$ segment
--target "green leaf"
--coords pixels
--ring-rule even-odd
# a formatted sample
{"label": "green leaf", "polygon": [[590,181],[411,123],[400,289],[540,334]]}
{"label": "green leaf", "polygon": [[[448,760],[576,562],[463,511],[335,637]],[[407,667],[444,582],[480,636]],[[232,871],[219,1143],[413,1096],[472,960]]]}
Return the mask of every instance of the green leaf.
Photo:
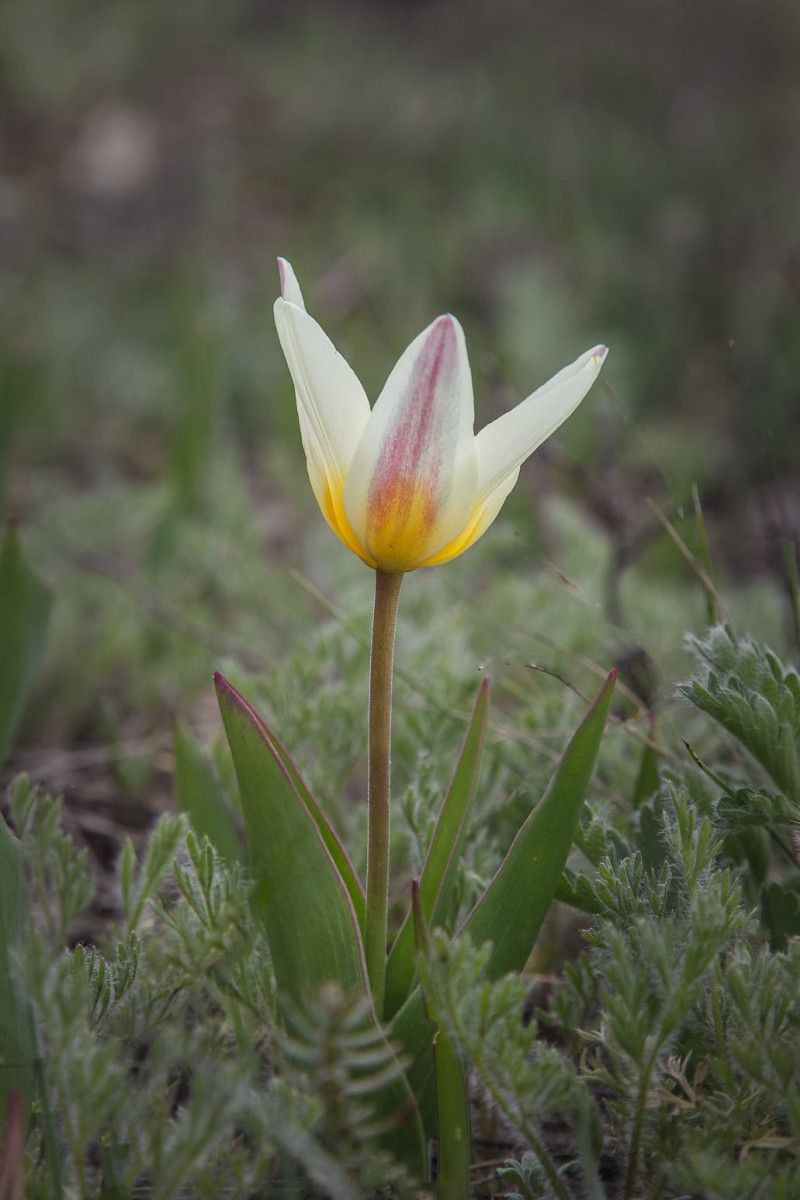
{"label": "green leaf", "polygon": [[640,768],[634,789],[633,802],[634,809],[638,808],[647,800],[658,792],[660,785],[660,778],[657,753],[651,741],[644,746],[640,763]]}
{"label": "green leaf", "polygon": [[[440,925],[446,912],[455,874],[453,869],[460,856],[471,810],[481,759],[489,708],[489,678],[482,681],[458,761],[436,825],[420,877],[419,896],[424,920],[431,926]],[[392,947],[387,964],[385,1004],[385,1014],[390,1017],[402,1006],[413,984],[415,972],[415,952],[412,914],[410,910]]]}
{"label": "green leaf", "polygon": [[21,1094],[24,1117],[26,1121],[31,1099],[36,1052],[31,1010],[26,994],[18,978],[16,957],[22,946],[29,917],[30,901],[24,877],[21,845],[0,815],[0,1118],[5,1113],[9,1095],[14,1088]]}
{"label": "green leaf", "polygon": [[[456,1042],[446,1026],[440,1023],[433,1044],[436,1093],[436,1113],[438,1140],[438,1200],[462,1200],[470,1191],[471,1124],[470,1103],[465,1064]],[[422,983],[425,997],[430,996],[430,942],[427,923],[422,906],[420,885],[416,881],[412,886],[412,916],[416,948],[420,959]]]}
{"label": "green leaf", "polygon": [[[426,1015],[421,990],[417,985],[390,1024],[390,1036],[399,1046],[406,1059],[405,1074],[414,1097],[425,1138],[430,1139],[436,1133],[436,1101],[433,1044],[438,1025]],[[415,1150],[414,1130],[409,1122],[403,1124],[398,1121],[398,1128],[387,1143],[398,1158],[410,1163]]]}
{"label": "green leaf", "polygon": [[316,823],[263,723],[243,698],[219,673],[215,679],[221,712],[239,783],[251,869],[257,881],[253,896],[254,910],[263,919],[278,987],[290,997],[300,999],[305,992],[333,979],[345,992],[368,991],[362,941],[352,900]]}
{"label": "green leaf", "polygon": [[232,816],[220,787],[210,770],[185,721],[179,719],[174,722],[173,737],[175,761],[175,787],[179,809],[187,814],[196,833],[201,836],[206,836],[222,858],[231,863],[242,860],[242,845]]}
{"label": "green leaf", "polygon": [[761,905],[762,920],[770,933],[770,943],[772,950],[785,951],[787,947],[789,938],[793,938],[800,934],[800,897],[796,889],[782,886],[776,883],[772,883],[762,890]]}
{"label": "green leaf", "polygon": [[490,940],[493,946],[487,969],[489,979],[521,970],[527,961],[558,885],[572,844],[607,719],[617,672],[612,670],[570,742],[543,798],[524,823],[496,874],[462,927],[462,932],[469,934],[476,946]]}
{"label": "green leaf", "polygon": [[769,774],[782,792],[796,804],[800,791],[800,675],[793,668],[784,666],[770,649],[750,639],[737,637],[728,626],[717,626],[709,631],[704,638],[689,637],[688,644],[704,671],[704,678],[680,684],[678,690],[700,709],[709,715],[738,740]]}
{"label": "green leaf", "polygon": [[437,1105],[438,1155],[438,1200],[461,1200],[470,1195],[470,1108],[466,1074],[464,1065],[452,1038],[444,1028],[440,1028],[434,1040],[434,1053]]}
{"label": "green leaf", "polygon": [[13,527],[8,527],[0,552],[0,677],[0,766],[5,761],[24,708],[28,693],[44,651],[52,601],[52,594],[33,572],[24,559],[17,535]]}
{"label": "green leaf", "polygon": [[315,822],[321,837],[347,890],[357,918],[360,932],[363,939],[365,913],[365,895],[362,885],[338,836],[325,814],[309,790],[290,754],[268,726],[256,714],[256,718],[281,766]]}

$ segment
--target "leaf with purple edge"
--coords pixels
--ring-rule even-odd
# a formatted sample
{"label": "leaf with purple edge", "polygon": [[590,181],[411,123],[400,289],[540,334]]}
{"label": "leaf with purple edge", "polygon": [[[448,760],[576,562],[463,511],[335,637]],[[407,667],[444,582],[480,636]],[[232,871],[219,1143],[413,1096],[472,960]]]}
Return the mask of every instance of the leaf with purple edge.
{"label": "leaf with purple edge", "polygon": [[309,790],[290,754],[277,737],[256,713],[256,717],[281,765],[316,823],[321,837],[332,858],[349,894],[359,924],[359,928],[363,937],[365,910],[365,896],[363,887],[339,837],[318,803]]}
{"label": "leaf with purple edge", "polygon": [[362,942],[356,914],[347,889],[316,823],[261,720],[244,699],[219,673],[215,677],[219,704],[239,783],[250,864],[256,883],[253,895],[254,911],[263,920],[279,990],[296,999],[332,979],[346,992],[368,992]]}

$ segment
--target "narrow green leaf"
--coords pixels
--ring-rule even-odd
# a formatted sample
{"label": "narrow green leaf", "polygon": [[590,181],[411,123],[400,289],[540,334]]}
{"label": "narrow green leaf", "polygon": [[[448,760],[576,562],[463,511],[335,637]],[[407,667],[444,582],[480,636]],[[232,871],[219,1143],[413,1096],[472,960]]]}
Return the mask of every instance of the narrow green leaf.
{"label": "narrow green leaf", "polygon": [[242,846],[234,820],[220,787],[209,768],[185,721],[179,719],[174,722],[173,733],[175,772],[175,788],[179,809],[187,814],[196,833],[207,837],[220,856],[229,862],[241,861]]}
{"label": "narrow green leaf", "polygon": [[20,719],[29,690],[44,651],[52,601],[51,593],[30,568],[24,558],[16,531],[8,527],[0,552],[0,677],[0,766],[5,761]]}
{"label": "narrow green leaf", "polygon": [[486,970],[490,979],[524,968],[558,885],[572,844],[609,711],[617,671],[612,670],[570,742],[543,798],[524,823],[496,874],[462,928],[479,945],[490,940],[494,947]]}
{"label": "narrow green leaf", "polygon": [[361,883],[342,843],[327,817],[309,790],[290,754],[268,726],[256,714],[256,718],[262,730],[284,770],[317,826],[321,837],[346,887],[358,921],[360,931],[363,937],[365,910],[365,894]]}
{"label": "narrow green leaf", "polygon": [[316,824],[263,724],[242,697],[219,673],[215,678],[220,708],[239,783],[251,868],[257,881],[253,897],[255,910],[263,919],[279,988],[293,998],[334,979],[345,992],[357,990],[368,992],[362,942],[352,901]]}
{"label": "narrow green leaf", "polygon": [[[459,860],[469,820],[481,758],[489,711],[489,681],[487,677],[481,683],[457,764],[440,812],[420,877],[419,898],[425,921],[432,926],[440,924],[446,911],[455,875],[454,866]],[[392,947],[387,964],[385,1006],[386,1015],[391,1017],[403,1004],[413,984],[415,972],[414,928],[410,910]]]}
{"label": "narrow green leaf", "polygon": [[[425,1139],[433,1137],[436,1130],[436,1103],[433,1043],[438,1026],[426,1015],[421,990],[417,985],[390,1024],[390,1035],[398,1045],[407,1062],[405,1073],[415,1100]],[[410,1162],[415,1149],[414,1130],[409,1122],[402,1123],[398,1120],[398,1129],[388,1144],[397,1157]]]}
{"label": "narrow green leaf", "polygon": [[434,1051],[437,1107],[438,1149],[438,1200],[461,1200],[470,1195],[470,1116],[469,1095],[464,1065],[452,1039],[445,1029],[440,1028],[434,1039]]}
{"label": "narrow green leaf", "polygon": [[30,1107],[36,1052],[31,1010],[27,997],[18,978],[16,957],[22,946],[29,917],[30,901],[24,877],[21,845],[0,815],[0,1117],[5,1113],[9,1096],[14,1088],[20,1093],[25,1122]]}
{"label": "narrow green leaf", "polygon": [[[433,1041],[433,1055],[435,1075],[437,1132],[438,1136],[438,1182],[437,1193],[440,1200],[461,1200],[469,1194],[471,1145],[470,1103],[465,1064],[456,1044],[446,1028],[440,1024]],[[420,884],[415,880],[412,885],[412,916],[416,949],[421,961],[421,971],[424,995],[429,996],[430,943],[427,922],[423,911]]]}
{"label": "narrow green leaf", "polygon": [[638,776],[635,784],[633,798],[633,807],[637,809],[660,789],[660,778],[658,758],[652,742],[648,742],[643,749]]}

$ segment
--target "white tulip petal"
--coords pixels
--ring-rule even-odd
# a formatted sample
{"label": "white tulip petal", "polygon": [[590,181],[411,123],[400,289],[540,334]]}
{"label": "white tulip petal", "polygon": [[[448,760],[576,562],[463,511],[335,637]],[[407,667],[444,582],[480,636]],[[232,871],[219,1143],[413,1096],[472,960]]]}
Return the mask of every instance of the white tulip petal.
{"label": "white tulip petal", "polygon": [[472,509],[478,477],[473,430],[474,408],[469,364],[462,328],[454,318],[446,316],[437,319],[411,343],[398,361],[376,403],[350,465],[344,492],[345,511],[360,543],[379,566],[387,570],[410,570],[445,545],[462,529]]}
{"label": "white tulip petal", "polygon": [[280,257],[277,259],[280,279],[281,297],[286,301],[294,304],[305,311],[305,305],[299,283],[291,265],[286,259]]}
{"label": "white tulip petal", "polygon": [[531,453],[558,428],[580,403],[597,377],[607,352],[606,346],[598,346],[587,352],[556,375],[515,408],[489,424],[475,437],[479,471],[478,500],[489,509],[495,505],[496,496],[500,497],[495,514],[516,480],[520,466]]}
{"label": "white tulip petal", "polygon": [[275,302],[275,321],[281,345],[295,385],[299,414],[322,458],[336,473],[345,474],[370,414],[369,402],[358,378],[321,328],[306,312],[295,305],[280,299]]}
{"label": "white tulip petal", "polygon": [[275,320],[280,342],[294,383],[301,434],[311,485],[324,516],[336,533],[357,553],[362,553],[354,538],[344,513],[343,490],[349,464],[369,418],[369,403],[363,388],[355,374],[318,325],[303,309],[280,298],[275,302]]}

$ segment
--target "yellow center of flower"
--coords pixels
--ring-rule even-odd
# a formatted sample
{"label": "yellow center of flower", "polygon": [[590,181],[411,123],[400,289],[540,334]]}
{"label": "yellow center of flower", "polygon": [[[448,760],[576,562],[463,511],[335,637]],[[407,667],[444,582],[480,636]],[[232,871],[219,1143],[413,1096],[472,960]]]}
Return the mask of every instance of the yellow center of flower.
{"label": "yellow center of flower", "polygon": [[412,570],[424,556],[439,506],[437,496],[414,475],[399,475],[384,481],[376,482],[371,490],[369,511],[366,534],[367,552],[381,569],[390,572]]}

